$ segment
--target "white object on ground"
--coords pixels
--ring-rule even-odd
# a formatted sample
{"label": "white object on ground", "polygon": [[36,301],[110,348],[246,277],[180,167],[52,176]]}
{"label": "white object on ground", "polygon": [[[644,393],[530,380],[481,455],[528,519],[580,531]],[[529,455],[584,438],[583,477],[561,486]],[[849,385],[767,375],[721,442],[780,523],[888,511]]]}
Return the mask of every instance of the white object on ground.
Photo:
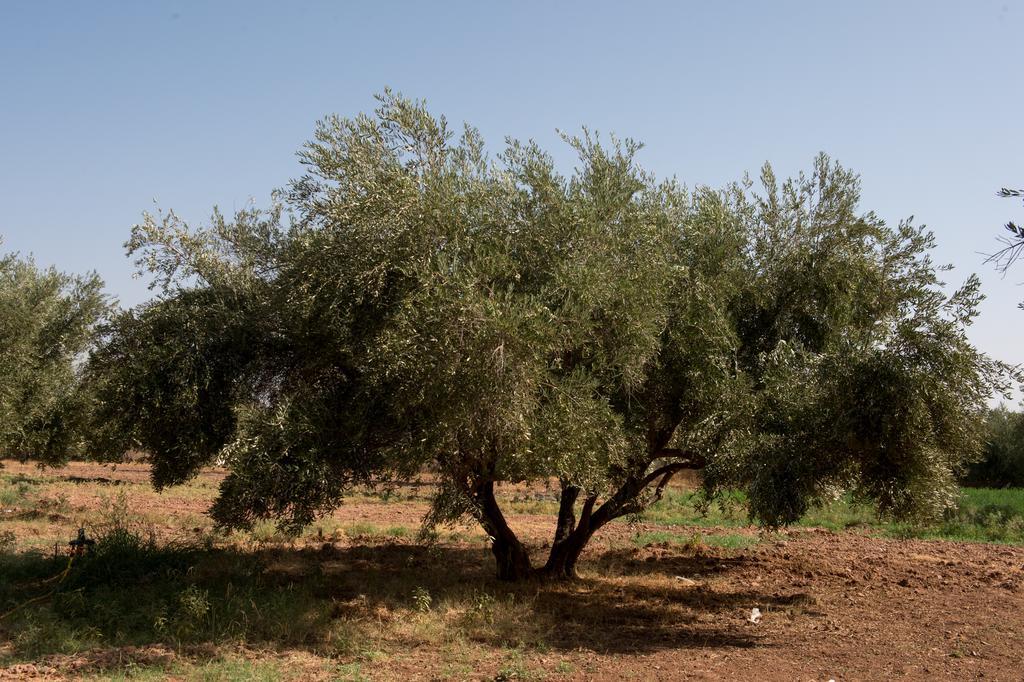
{"label": "white object on ground", "polygon": [[762,617],[760,609],[755,607],[751,611],[748,621],[755,624],[759,623]]}

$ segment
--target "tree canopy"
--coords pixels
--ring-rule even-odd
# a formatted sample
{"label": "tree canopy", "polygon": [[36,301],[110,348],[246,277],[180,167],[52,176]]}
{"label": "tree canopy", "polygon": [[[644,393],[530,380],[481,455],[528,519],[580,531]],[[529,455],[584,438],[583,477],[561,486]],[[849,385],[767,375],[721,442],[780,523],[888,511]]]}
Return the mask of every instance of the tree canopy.
{"label": "tree canopy", "polygon": [[[980,299],[976,277],[948,296],[931,259],[932,235],[908,221],[893,227],[859,207],[859,178],[822,154],[807,173],[781,182],[766,164],[756,185],[749,178],[718,191],[655,178],[637,165],[634,141],[565,135],[578,161],[568,177],[538,145],[511,140],[492,158],[475,128],[454,131],[421,103],[386,91],[373,115],[325,118],[299,154],[306,172],[282,190],[269,210],[250,208],[194,229],[171,212],[147,215],[126,244],[158,293],[151,302],[117,315],[90,363],[94,451],[114,458],[134,447],[152,454],[156,486],[181,483],[209,463],[222,462],[230,469],[212,513],[222,525],[244,527],[267,517],[298,526],[333,508],[353,484],[384,485],[430,468],[439,482],[428,525],[476,517],[492,539],[499,577],[571,576],[586,541],[607,521],[643,511],[681,469],[700,469],[708,496],[729,487],[748,491],[751,516],[770,526],[795,521],[811,506],[846,490],[877,502],[882,512],[905,516],[935,514],[953,501],[956,476],[981,450],[986,398],[1011,380],[1012,370],[975,350],[965,335]],[[547,563],[537,567],[502,513],[494,486],[520,481],[551,481],[560,491],[560,510]]]}
{"label": "tree canopy", "polygon": [[38,268],[32,259],[0,254],[0,456],[21,459],[35,458],[55,463],[80,450],[87,403],[81,390],[81,366],[97,325],[107,313],[109,305],[101,290],[103,285],[97,275],[75,276],[63,274],[52,268]]}

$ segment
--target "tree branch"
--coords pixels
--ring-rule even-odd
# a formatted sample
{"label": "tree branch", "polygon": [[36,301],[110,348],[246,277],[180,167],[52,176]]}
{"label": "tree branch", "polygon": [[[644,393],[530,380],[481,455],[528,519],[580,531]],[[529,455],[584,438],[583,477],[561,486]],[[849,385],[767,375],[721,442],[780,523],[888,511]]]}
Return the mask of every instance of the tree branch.
{"label": "tree branch", "polygon": [[590,530],[593,509],[597,500],[597,495],[590,495],[585,500],[581,511],[581,515],[578,527],[586,530]]}
{"label": "tree branch", "polygon": [[[703,456],[692,453],[685,453],[680,450],[670,450],[666,449],[659,452],[655,459],[676,456],[686,456],[687,460],[680,462],[675,462],[662,466],[646,476],[641,482],[639,489],[641,490],[659,478],[666,475],[673,475],[679,471],[686,470],[697,470],[706,467],[706,461]],[[660,454],[668,452],[680,454]],[[658,487],[664,487],[661,483]],[[663,481],[664,485],[668,481]]]}
{"label": "tree branch", "polygon": [[700,454],[672,448],[663,448],[655,453],[651,461],[671,457],[685,458],[681,461],[673,462],[656,469],[642,479],[634,478],[626,481],[601,507],[595,515],[598,519],[598,527],[611,520],[632,513],[639,513],[651,503],[641,504],[637,498],[647,486],[661,478],[652,501],[659,499],[672,476],[679,471],[700,469],[706,467],[706,458]]}
{"label": "tree branch", "polygon": [[653,498],[652,504],[661,500],[665,488],[675,474],[677,470],[673,470],[666,473],[656,487]]}
{"label": "tree branch", "polygon": [[572,532],[575,528],[576,522],[574,511],[575,504],[581,490],[579,487],[571,485],[564,481],[562,481],[559,509],[554,541],[556,545],[566,539]]}

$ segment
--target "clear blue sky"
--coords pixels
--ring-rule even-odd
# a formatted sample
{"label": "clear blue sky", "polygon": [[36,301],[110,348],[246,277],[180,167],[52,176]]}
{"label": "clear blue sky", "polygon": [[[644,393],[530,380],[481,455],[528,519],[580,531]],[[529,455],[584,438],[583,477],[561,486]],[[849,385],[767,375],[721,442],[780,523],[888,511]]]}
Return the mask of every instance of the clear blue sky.
{"label": "clear blue sky", "polygon": [[1024,362],[1024,312],[1015,308],[1024,295],[1024,263],[1004,279],[981,262],[1008,218],[1024,220],[1024,206],[993,195],[1000,186],[1024,187],[1024,2],[508,2],[331,2],[7,2],[0,4],[0,229],[6,249],[33,253],[39,262],[74,271],[97,270],[124,304],[135,304],[149,295],[122,253],[128,230],[155,201],[194,222],[204,220],[215,203],[228,212],[252,200],[265,205],[272,190],[300,173],[294,154],[322,115],[353,115],[373,106],[372,95],[386,85],[429,102],[433,111],[477,125],[496,149],[506,134],[557,147],[556,128],[574,130],[583,125],[645,141],[641,162],[659,175],[676,175],[686,183],[719,186],[770,160],[783,175],[808,167],[815,152],[824,150],[863,175],[864,205],[891,222],[913,214],[938,234],[937,259],[957,265],[950,282],[978,271],[989,299],[971,336],[980,347],[1005,361]]}

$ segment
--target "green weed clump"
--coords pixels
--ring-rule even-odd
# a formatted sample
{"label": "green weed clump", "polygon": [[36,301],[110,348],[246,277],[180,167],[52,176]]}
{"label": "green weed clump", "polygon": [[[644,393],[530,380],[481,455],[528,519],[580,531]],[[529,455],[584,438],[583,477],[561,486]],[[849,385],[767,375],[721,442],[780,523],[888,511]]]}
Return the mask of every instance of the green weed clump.
{"label": "green weed clump", "polygon": [[32,479],[20,476],[5,476],[3,481],[0,484],[0,507],[9,508],[14,508],[23,506],[29,502],[31,496],[34,492],[36,487]]}

